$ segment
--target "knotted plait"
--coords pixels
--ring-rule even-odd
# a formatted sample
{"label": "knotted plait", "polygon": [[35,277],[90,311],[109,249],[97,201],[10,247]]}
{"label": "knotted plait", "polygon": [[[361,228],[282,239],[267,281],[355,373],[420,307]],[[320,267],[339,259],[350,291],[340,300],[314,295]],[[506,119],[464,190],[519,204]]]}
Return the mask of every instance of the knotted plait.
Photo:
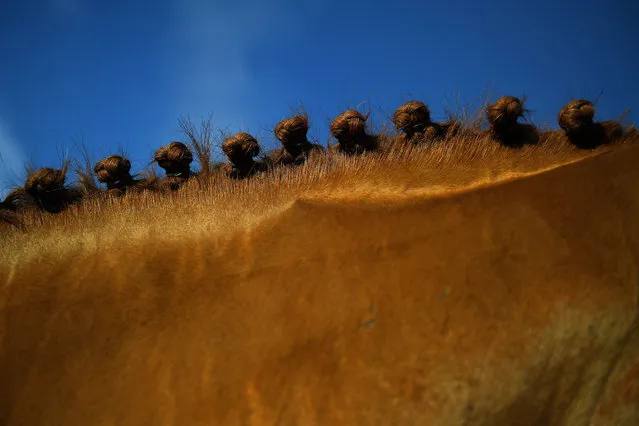
{"label": "knotted plait", "polygon": [[30,194],[36,196],[45,193],[61,189],[64,187],[65,179],[66,174],[64,170],[48,168],[42,168],[28,175],[24,189]]}
{"label": "knotted plait", "polygon": [[430,113],[429,109],[423,102],[417,101],[410,101],[398,107],[393,116],[392,120],[397,130],[402,130],[421,129],[425,128],[427,124],[431,122]]}
{"label": "knotted plait", "polygon": [[179,163],[184,166],[189,165],[193,160],[193,156],[190,150],[184,143],[180,142],[171,142],[169,145],[163,146],[156,151],[154,155],[154,161],[158,162],[163,161],[169,161]]}
{"label": "knotted plait", "polygon": [[351,137],[365,133],[365,125],[368,118],[368,114],[365,116],[354,110],[348,110],[335,118],[330,125],[330,130],[333,136],[339,140],[339,139]]}
{"label": "knotted plait", "polygon": [[96,173],[98,181],[104,183],[124,180],[130,177],[131,164],[129,160],[119,155],[111,155],[99,161],[95,164],[94,171]]}
{"label": "knotted plait", "polygon": [[592,124],[595,113],[594,105],[589,101],[581,99],[579,100],[574,100],[570,102],[559,112],[558,119],[558,124],[564,131],[569,132],[578,130],[584,125]]}
{"label": "knotted plait", "polygon": [[306,115],[296,115],[296,116],[280,121],[276,126],[274,130],[274,134],[278,140],[285,144],[292,142],[305,141],[309,127],[308,118]]}
{"label": "knotted plait", "polygon": [[501,127],[506,126],[515,126],[519,117],[523,116],[524,110],[523,101],[513,96],[504,96],[499,99],[487,109],[486,114],[489,122],[493,127],[497,126]]}
{"label": "knotted plait", "polygon": [[260,149],[258,141],[251,135],[244,132],[240,132],[226,139],[222,145],[222,150],[229,159],[243,158],[251,158],[259,155]]}

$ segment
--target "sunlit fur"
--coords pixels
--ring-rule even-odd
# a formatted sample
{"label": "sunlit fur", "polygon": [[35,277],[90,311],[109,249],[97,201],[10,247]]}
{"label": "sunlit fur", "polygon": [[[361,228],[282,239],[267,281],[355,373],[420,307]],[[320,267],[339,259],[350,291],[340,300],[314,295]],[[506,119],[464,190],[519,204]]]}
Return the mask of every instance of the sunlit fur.
{"label": "sunlit fur", "polygon": [[326,153],[300,166],[273,169],[242,180],[229,179],[221,169],[199,180],[190,179],[178,191],[90,199],[59,214],[25,216],[23,229],[3,228],[0,258],[0,424],[7,425],[169,424],[432,425],[504,425],[509,424],[582,425],[638,424],[636,405],[639,350],[637,315],[639,304],[639,139],[635,133],[593,149],[579,149],[560,131],[543,133],[537,144],[513,148],[496,142],[490,134],[442,139],[440,143],[400,147],[384,142],[377,151],[354,156]]}

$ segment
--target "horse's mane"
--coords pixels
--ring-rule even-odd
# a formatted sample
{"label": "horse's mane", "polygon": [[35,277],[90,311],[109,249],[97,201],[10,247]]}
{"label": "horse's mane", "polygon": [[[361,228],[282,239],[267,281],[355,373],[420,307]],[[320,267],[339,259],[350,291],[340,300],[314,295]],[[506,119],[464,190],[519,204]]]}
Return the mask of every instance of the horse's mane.
{"label": "horse's mane", "polygon": [[[242,229],[301,198],[365,202],[400,200],[407,195],[419,193],[422,198],[449,196],[472,189],[538,173],[617,149],[622,146],[637,143],[637,134],[633,131],[614,143],[591,150],[579,150],[567,142],[561,132],[542,132],[539,144],[515,148],[502,146],[484,134],[463,135],[420,146],[393,146],[387,136],[383,138],[382,149],[378,152],[352,157],[325,152],[300,167],[280,167],[241,181],[230,180],[219,169],[188,182],[181,190],[170,194],[159,192],[135,192],[120,198],[106,197],[89,197],[58,215],[29,212],[21,215],[21,227],[4,226],[5,244],[2,250],[13,252],[13,245],[30,240],[40,247],[45,236],[63,235],[67,238],[84,234],[101,233],[107,228],[118,226],[133,230],[162,224],[162,234],[177,236],[197,230],[222,234]],[[138,234],[125,232],[120,237]]]}
{"label": "horse's mane", "polygon": [[[228,232],[300,198],[309,197],[326,200],[335,199],[363,202],[385,199],[397,199],[416,191],[425,197],[449,195],[475,187],[490,185],[519,176],[535,174],[614,149],[618,146],[636,142],[639,137],[634,126],[624,131],[618,121],[604,122],[597,128],[605,132],[608,125],[617,135],[585,150],[570,138],[570,129],[591,129],[595,106],[586,100],[573,101],[560,111],[559,120],[562,130],[545,130],[516,121],[527,113],[522,100],[512,97],[503,97],[486,109],[472,115],[464,111],[450,116],[446,123],[431,123],[429,110],[423,103],[414,101],[403,104],[392,118],[396,130],[385,127],[376,133],[370,129],[369,116],[350,109],[331,123],[331,132],[338,123],[346,130],[357,128],[376,140],[377,150],[353,156],[344,155],[332,149],[315,151],[306,163],[299,167],[274,166],[267,155],[258,160],[260,171],[242,180],[229,179],[228,164],[213,162],[212,122],[204,120],[199,130],[190,120],[181,119],[179,123],[189,144],[174,142],[191,160],[196,157],[201,169],[186,177],[158,179],[153,170],[142,172],[144,179],[133,180],[136,189],[116,191],[124,197],[113,197],[113,191],[104,191],[96,183],[96,176],[85,150],[83,162],[75,162],[76,181],[66,189],[84,195],[58,215],[32,209],[19,212],[6,201],[0,207],[0,232],[9,243],[29,239],[40,240],[40,236],[52,232],[67,235],[86,233],[125,219],[124,227],[142,226],[152,218],[168,222],[163,233],[180,234],[185,226]],[[299,114],[279,123],[274,132],[278,139],[284,138],[283,129],[301,133],[305,141],[309,125],[307,115]],[[403,131],[411,123],[415,128],[433,126],[438,136],[432,139],[416,139],[419,143],[410,143]],[[350,128],[349,122],[334,123],[347,114],[356,115],[358,126]],[[168,179],[180,179],[179,191],[166,191]],[[251,135],[242,133],[226,139],[225,143],[241,135],[251,138],[260,152],[258,143]],[[60,174],[64,180],[70,159],[66,159]],[[125,157],[110,156],[122,162],[131,165]],[[533,142],[516,140],[531,136]],[[37,176],[35,168],[30,175]],[[26,191],[18,187],[15,192]]]}
{"label": "horse's mane", "polygon": [[135,191],[122,196],[90,195],[58,214],[10,211],[9,220],[21,219],[21,229],[5,222],[0,251],[0,411],[0,424],[174,423],[287,424],[511,424],[522,419],[532,424],[622,424],[636,424],[637,330],[639,245],[637,176],[638,138],[634,129],[614,142],[583,150],[568,141],[562,131],[541,132],[538,143],[516,147],[498,143],[490,132],[463,132],[418,146],[393,144],[389,134],[380,134],[381,150],[351,157],[326,151],[297,167],[277,167],[243,180],[229,179],[222,169],[210,168],[174,191]]}

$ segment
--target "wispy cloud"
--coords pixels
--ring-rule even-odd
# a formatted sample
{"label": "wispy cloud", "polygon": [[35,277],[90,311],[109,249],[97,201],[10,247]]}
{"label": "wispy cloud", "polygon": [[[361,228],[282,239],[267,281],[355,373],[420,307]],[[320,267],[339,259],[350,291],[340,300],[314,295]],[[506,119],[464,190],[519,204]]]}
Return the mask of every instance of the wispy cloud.
{"label": "wispy cloud", "polygon": [[20,182],[24,177],[24,167],[26,158],[18,142],[12,135],[9,127],[5,121],[0,116],[0,198],[4,198],[11,188]]}
{"label": "wispy cloud", "polygon": [[284,0],[269,2],[258,0],[242,0],[222,3],[199,0],[176,0],[175,5],[176,26],[171,40],[175,71],[175,106],[177,114],[190,113],[195,116],[212,112],[216,127],[231,128],[244,127],[254,113],[251,103],[259,93],[251,63],[253,53],[286,24],[288,31],[295,31],[295,16],[302,8],[299,4],[294,8]]}
{"label": "wispy cloud", "polygon": [[81,19],[85,12],[85,2],[82,0],[49,0],[51,7],[56,11],[61,14],[65,17],[75,20]]}

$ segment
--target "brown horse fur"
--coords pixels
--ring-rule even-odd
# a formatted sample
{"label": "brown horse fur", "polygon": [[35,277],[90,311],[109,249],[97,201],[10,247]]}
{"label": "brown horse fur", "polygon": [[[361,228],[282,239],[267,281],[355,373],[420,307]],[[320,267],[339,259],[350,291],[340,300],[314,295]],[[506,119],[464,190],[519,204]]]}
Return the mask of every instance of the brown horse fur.
{"label": "brown horse fur", "polygon": [[38,224],[26,224],[25,233],[10,229],[0,240],[0,424],[8,426],[114,424],[218,424],[241,425],[291,424],[504,425],[594,426],[639,424],[639,330],[638,326],[639,214],[639,135],[633,133],[614,143],[591,150],[577,150],[562,136],[513,151],[487,138],[456,137],[449,142],[410,147],[410,155],[385,150],[354,158],[337,156],[296,168],[240,184],[219,178],[208,190],[186,184],[176,197],[136,194],[125,203],[92,199],[60,215],[43,215]]}
{"label": "brown horse fur", "polygon": [[281,143],[282,147],[268,156],[269,162],[275,166],[300,165],[304,163],[313,152],[323,152],[324,148],[318,144],[314,144],[308,141],[307,134],[309,127],[308,118],[306,114],[299,114],[295,116],[281,121],[274,127],[274,133],[276,137]]}
{"label": "brown horse fur", "polygon": [[563,129],[568,140],[577,147],[585,149],[593,149],[600,145],[616,140],[623,136],[624,131],[621,125],[618,121],[606,121],[598,123],[594,122],[595,109],[593,104],[589,100],[578,99],[570,102],[558,113],[558,124]]}
{"label": "brown horse fur", "polygon": [[0,420],[2,426],[195,424],[254,425],[506,425],[591,426],[639,424],[639,329],[637,325],[639,286],[639,192],[639,139],[623,140],[591,151],[577,150],[562,137],[514,151],[487,139],[457,138],[447,143],[412,147],[410,157],[384,151],[361,157],[320,161],[286,171],[286,179],[253,179],[240,186],[224,178],[208,191],[186,185],[177,197],[135,196],[126,203],[87,203],[61,215],[46,215],[41,225],[0,237]]}
{"label": "brown horse fur", "polygon": [[224,140],[222,146],[222,150],[228,159],[228,163],[224,165],[223,170],[226,175],[233,179],[242,179],[250,177],[259,172],[265,171],[266,167],[264,163],[260,161],[256,161],[254,157],[260,155],[260,147],[258,141],[251,135],[244,132],[240,132]]}
{"label": "brown horse fur", "polygon": [[452,121],[437,123],[431,121],[430,112],[428,108],[423,102],[417,101],[410,101],[398,107],[392,118],[396,130],[403,132],[393,139],[397,142],[404,143],[409,143],[415,145],[425,142],[434,141],[455,135],[459,129],[459,123]]}
{"label": "brown horse fur", "polygon": [[355,110],[348,110],[337,116],[331,123],[330,128],[331,133],[339,142],[331,147],[332,151],[349,155],[359,155],[366,152],[375,152],[379,147],[379,137],[375,135],[369,135],[366,131],[366,122],[368,118],[368,114],[365,116]]}
{"label": "brown horse fur", "polygon": [[161,190],[165,190],[174,191],[178,189],[190,178],[194,175],[189,168],[193,160],[193,155],[189,148],[182,142],[173,141],[167,145],[160,148],[154,153],[154,160],[159,166],[165,170],[166,176],[158,181],[158,185]]}
{"label": "brown horse fur", "polygon": [[521,99],[511,96],[505,96],[500,98],[493,104],[487,108],[486,114],[490,127],[488,134],[503,145],[510,147],[520,147],[526,145],[532,145],[539,143],[539,134],[535,126],[528,124],[524,124],[518,123],[518,119],[525,114],[524,103]]}

